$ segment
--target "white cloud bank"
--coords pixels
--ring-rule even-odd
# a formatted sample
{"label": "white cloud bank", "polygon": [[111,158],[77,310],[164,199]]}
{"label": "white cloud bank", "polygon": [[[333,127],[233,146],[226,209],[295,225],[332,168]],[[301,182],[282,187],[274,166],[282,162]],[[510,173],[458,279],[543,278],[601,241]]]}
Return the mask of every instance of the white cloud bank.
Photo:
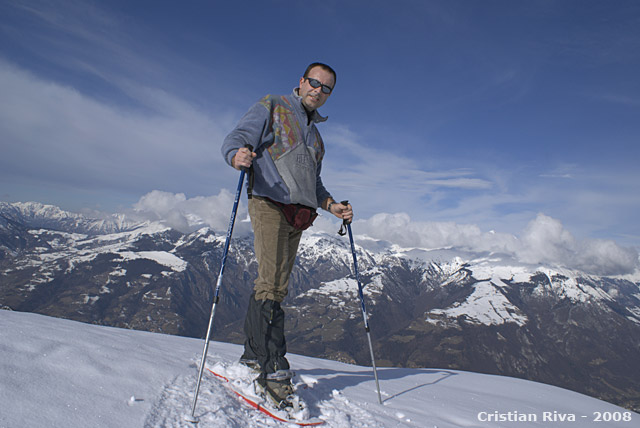
{"label": "white cloud bank", "polygon": [[[417,248],[432,249],[451,248],[472,252],[506,254],[522,262],[530,264],[548,264],[600,275],[621,275],[633,272],[640,266],[636,249],[622,247],[610,240],[579,240],[563,227],[560,221],[540,213],[526,227],[519,236],[491,231],[483,232],[477,225],[448,222],[426,222],[412,221],[407,213],[380,213],[369,218],[355,221],[353,227],[354,233],[385,241],[407,248]],[[174,194],[157,190],[144,195],[133,207],[138,216],[151,220],[159,220],[174,228],[185,232],[206,225],[220,232],[226,232],[235,196],[225,189],[215,196],[187,198],[184,194]],[[233,236],[246,236],[251,233],[250,223],[246,221],[247,215],[246,203],[240,202]],[[335,233],[337,226],[326,214],[316,221],[313,230]]]}
{"label": "white cloud bank", "polygon": [[548,264],[600,275],[620,275],[634,272],[640,265],[636,249],[622,247],[610,240],[577,239],[565,229],[560,221],[540,213],[529,223],[518,237],[510,234],[491,231],[484,232],[476,225],[447,222],[413,222],[407,214],[399,214],[378,214],[369,219],[357,221],[354,225],[360,233],[364,233],[373,238],[386,240],[404,247],[415,247],[431,249],[442,248],[458,248],[473,252],[490,252],[510,255],[522,262],[530,264]]}
{"label": "white cloud bank", "polygon": [[[184,232],[190,232],[200,227],[209,226],[215,231],[226,232],[231,214],[235,196],[225,189],[215,196],[187,198],[183,193],[176,194],[155,190],[145,195],[134,205],[135,217],[146,220],[160,221],[177,230]],[[245,236],[251,233],[251,227],[247,219],[247,209],[244,201],[239,202],[234,229],[234,235],[240,235]]]}

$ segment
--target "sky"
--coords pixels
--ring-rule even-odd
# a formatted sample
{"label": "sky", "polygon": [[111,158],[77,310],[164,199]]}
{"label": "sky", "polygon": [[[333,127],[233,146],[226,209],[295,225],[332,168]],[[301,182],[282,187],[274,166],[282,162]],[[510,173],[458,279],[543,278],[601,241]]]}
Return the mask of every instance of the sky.
{"label": "sky", "polygon": [[640,247],[640,169],[637,165],[640,154],[640,2],[622,0],[614,2],[584,0],[515,2],[511,1],[329,1],[315,3],[287,0],[236,2],[202,1],[3,1],[0,7],[0,202],[37,201],[77,212],[113,212],[142,211],[175,216],[175,210],[204,209],[213,205],[227,215],[231,207],[217,205],[235,192],[239,173],[225,164],[219,151],[223,140],[251,105],[266,94],[290,94],[309,62],[322,61],[338,71],[335,90],[320,112],[330,120],[318,126],[327,149],[323,167],[323,182],[337,200],[349,199],[362,228],[385,237],[398,226],[422,239],[432,232],[471,230],[482,238],[491,233],[523,240],[532,230],[545,229],[533,238],[570,244],[571,252],[596,246],[594,253],[614,251],[635,254]]}

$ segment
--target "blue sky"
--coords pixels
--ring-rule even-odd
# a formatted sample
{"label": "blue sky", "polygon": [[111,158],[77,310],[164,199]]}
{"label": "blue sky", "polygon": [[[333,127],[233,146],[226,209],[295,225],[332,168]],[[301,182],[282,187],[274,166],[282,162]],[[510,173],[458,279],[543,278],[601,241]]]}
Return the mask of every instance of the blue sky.
{"label": "blue sky", "polygon": [[[544,218],[558,225],[576,241],[611,240],[622,246],[640,248],[640,167],[640,79],[640,3],[633,1],[376,1],[344,1],[310,2],[286,0],[238,2],[198,1],[4,1],[0,5],[0,200],[48,202],[69,210],[123,211],[172,199],[194,204],[208,197],[221,198],[236,187],[237,173],[223,163],[219,151],[222,140],[253,102],[268,93],[290,93],[308,63],[318,60],[332,65],[338,72],[336,89],[320,112],[331,119],[319,127],[328,149],[323,168],[324,183],[337,199],[350,199],[360,219],[400,218],[419,225],[454,225],[522,237]],[[149,197],[163,195],[163,201]]]}

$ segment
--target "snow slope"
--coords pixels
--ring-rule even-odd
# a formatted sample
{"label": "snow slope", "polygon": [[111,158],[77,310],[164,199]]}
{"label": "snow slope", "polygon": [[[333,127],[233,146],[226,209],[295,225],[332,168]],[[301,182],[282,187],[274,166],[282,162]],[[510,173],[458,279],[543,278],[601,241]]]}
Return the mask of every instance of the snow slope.
{"label": "snow slope", "polygon": [[[0,310],[0,428],[43,427],[84,428],[89,427],[190,427],[183,417],[190,412],[199,359],[203,344],[201,340],[92,325],[38,315]],[[442,428],[465,427],[640,427],[640,415],[590,397],[547,385],[511,378],[450,370],[379,368],[384,405],[378,405],[371,369],[290,354],[293,369],[312,387],[305,393],[312,415],[326,420],[326,427],[433,427]],[[199,427],[242,427],[285,426],[245,406],[216,379],[205,371],[196,415],[201,419]],[[208,365],[220,362],[232,365],[242,351],[237,345],[211,342]]]}

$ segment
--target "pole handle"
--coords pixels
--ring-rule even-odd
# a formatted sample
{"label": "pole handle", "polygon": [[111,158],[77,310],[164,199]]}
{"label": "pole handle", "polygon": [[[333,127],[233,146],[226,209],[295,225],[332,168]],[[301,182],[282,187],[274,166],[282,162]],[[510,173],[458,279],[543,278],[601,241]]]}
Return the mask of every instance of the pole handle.
{"label": "pole handle", "polygon": [[[245,144],[244,147],[245,148],[249,149],[252,153],[253,151],[253,146],[250,144]],[[240,169],[243,170],[248,174],[249,173],[251,168],[243,167]]]}
{"label": "pole handle", "polygon": [[[343,222],[341,226],[339,231],[337,233],[341,236],[347,235],[346,234],[347,232],[346,231],[347,227],[350,223],[345,219],[343,219]],[[343,205],[348,205],[348,200],[344,200],[340,202]]]}
{"label": "pole handle", "polygon": [[[253,166],[249,167],[251,168],[244,167],[243,166],[242,171],[246,173],[248,177],[247,180],[247,195],[248,199],[252,199],[252,194],[254,182]],[[253,146],[250,144],[245,144],[245,146],[244,147],[248,149],[252,152],[253,152]]]}
{"label": "pole handle", "polygon": [[[347,206],[349,204],[348,200],[345,200],[341,201],[341,204]],[[346,220],[343,220],[343,224],[346,226],[347,225],[351,223]]]}

